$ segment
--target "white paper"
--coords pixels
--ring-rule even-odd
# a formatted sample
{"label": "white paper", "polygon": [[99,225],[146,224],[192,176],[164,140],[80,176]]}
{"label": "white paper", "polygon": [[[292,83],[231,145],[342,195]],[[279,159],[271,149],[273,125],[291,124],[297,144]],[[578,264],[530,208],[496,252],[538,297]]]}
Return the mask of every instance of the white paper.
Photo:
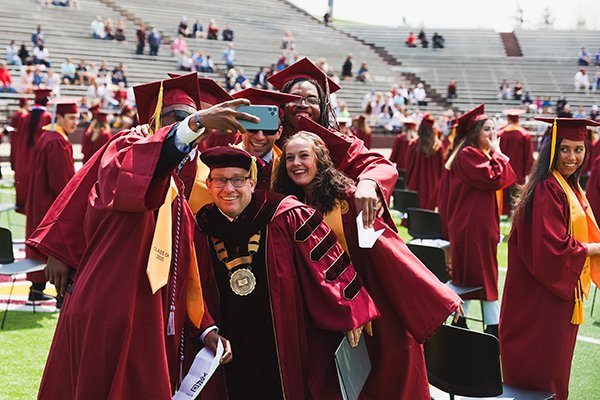
{"label": "white paper", "polygon": [[363,212],[361,211],[358,215],[356,220],[357,222],[357,226],[359,247],[364,248],[372,248],[375,243],[381,234],[383,233],[384,229],[376,231],[371,227],[366,229],[363,224],[363,217],[362,219]]}
{"label": "white paper", "polygon": [[173,400],[188,400],[195,399],[199,394],[219,365],[219,361],[224,353],[224,348],[221,341],[219,339],[215,355],[205,346],[196,356],[189,372],[183,380],[179,390],[174,395]]}

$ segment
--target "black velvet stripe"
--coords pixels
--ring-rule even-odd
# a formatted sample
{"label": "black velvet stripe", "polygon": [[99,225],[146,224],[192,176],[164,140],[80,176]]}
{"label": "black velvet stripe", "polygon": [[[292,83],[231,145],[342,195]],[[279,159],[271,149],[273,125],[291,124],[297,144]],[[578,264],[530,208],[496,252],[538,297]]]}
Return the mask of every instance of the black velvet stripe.
{"label": "black velvet stripe", "polygon": [[334,232],[330,230],[328,234],[311,250],[310,255],[310,259],[315,262],[321,260],[333,246],[337,243],[337,239]]}
{"label": "black velvet stripe", "polygon": [[325,271],[325,280],[331,282],[337,279],[341,275],[343,274],[346,269],[350,264],[350,258],[347,253],[343,252],[338,259]]}
{"label": "black velvet stripe", "polygon": [[350,300],[354,299],[359,292],[360,290],[363,286],[362,282],[358,274],[356,274],[353,280],[348,284],[344,290],[344,298]]}
{"label": "black velvet stripe", "polygon": [[307,220],[305,222],[295,233],[295,241],[299,242],[303,242],[307,240],[315,230],[319,227],[323,220],[322,215],[315,211],[311,217]]}

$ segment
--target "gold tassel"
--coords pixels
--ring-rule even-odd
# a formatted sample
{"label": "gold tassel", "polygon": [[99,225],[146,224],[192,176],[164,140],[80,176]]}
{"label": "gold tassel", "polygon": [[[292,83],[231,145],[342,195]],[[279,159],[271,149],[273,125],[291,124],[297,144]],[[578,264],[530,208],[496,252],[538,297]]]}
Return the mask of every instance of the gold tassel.
{"label": "gold tassel", "polygon": [[551,141],[550,159],[548,172],[549,171],[551,171],[555,154],[555,150],[557,138],[557,118],[555,118],[553,123]]}
{"label": "gold tassel", "polygon": [[160,129],[161,125],[161,120],[160,116],[162,111],[163,95],[163,82],[161,79],[160,86],[157,101],[156,107],[154,112],[150,120],[150,129],[152,135]]}
{"label": "gold tassel", "polygon": [[256,157],[252,156],[252,160],[251,162],[249,174],[249,178],[255,182],[257,181],[257,176],[258,172],[256,160]]}
{"label": "gold tassel", "polygon": [[579,325],[583,324],[584,320],[584,313],[583,300],[581,288],[581,282],[579,279],[577,286],[575,290],[575,303],[572,316],[571,323],[575,325]]}

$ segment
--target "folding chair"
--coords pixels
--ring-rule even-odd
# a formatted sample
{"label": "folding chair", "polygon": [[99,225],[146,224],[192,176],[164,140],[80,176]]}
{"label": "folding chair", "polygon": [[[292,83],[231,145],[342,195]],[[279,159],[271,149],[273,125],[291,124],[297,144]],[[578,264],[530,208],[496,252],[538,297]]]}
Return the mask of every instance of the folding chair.
{"label": "folding chair", "polygon": [[398,170],[398,177],[394,188],[397,189],[406,189],[406,174],[405,170]]}
{"label": "folding chair", "polygon": [[489,398],[523,400],[541,400],[552,399],[555,394],[548,392],[540,392],[515,388],[503,384],[502,380],[499,347],[499,342],[494,336],[449,325],[442,325],[436,334],[424,344],[424,350],[429,382],[435,387],[449,394],[451,400],[457,395],[472,398]]}
{"label": "folding chair", "polygon": [[413,238],[420,239],[442,239],[442,222],[440,214],[436,212],[416,207],[410,207],[406,210],[408,217],[408,232]]}
{"label": "folding chair", "polygon": [[394,189],[393,192],[394,201],[393,208],[401,213],[403,219],[407,219],[407,208],[419,208],[419,197],[417,192],[415,191],[400,189]]}
{"label": "folding chair", "polygon": [[[0,329],[3,329],[10,304],[13,291],[17,275],[25,273],[40,271],[44,269],[46,264],[40,260],[30,259],[15,261],[12,244],[12,236],[10,230],[4,228],[0,228],[0,275],[12,276],[12,282],[5,310],[2,319]],[[35,300],[33,303],[33,311],[36,312],[35,305]]]}

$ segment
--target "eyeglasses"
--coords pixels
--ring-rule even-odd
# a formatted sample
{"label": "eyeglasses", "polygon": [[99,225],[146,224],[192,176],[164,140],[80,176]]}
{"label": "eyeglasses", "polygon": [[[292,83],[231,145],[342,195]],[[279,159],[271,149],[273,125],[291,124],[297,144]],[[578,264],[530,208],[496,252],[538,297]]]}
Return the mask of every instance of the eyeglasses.
{"label": "eyeglasses", "polygon": [[279,129],[273,130],[267,130],[261,129],[257,130],[247,129],[247,132],[252,134],[256,134],[260,131],[262,131],[265,136],[272,136],[276,135],[279,131]]}
{"label": "eyeglasses", "polygon": [[310,97],[302,98],[301,98],[295,101],[293,101],[287,104],[291,104],[300,105],[304,100],[307,104],[312,105],[320,105],[320,101],[318,97],[314,96],[308,96]]}
{"label": "eyeglasses", "polygon": [[235,177],[229,178],[217,177],[213,178],[211,177],[207,178],[212,185],[217,188],[224,188],[229,180],[234,188],[242,188],[250,177],[246,176],[244,177]]}
{"label": "eyeglasses", "polygon": [[191,114],[186,111],[177,109],[175,109],[161,114],[161,118],[165,118],[167,116],[172,114],[175,121],[180,122],[184,120],[186,118]]}

